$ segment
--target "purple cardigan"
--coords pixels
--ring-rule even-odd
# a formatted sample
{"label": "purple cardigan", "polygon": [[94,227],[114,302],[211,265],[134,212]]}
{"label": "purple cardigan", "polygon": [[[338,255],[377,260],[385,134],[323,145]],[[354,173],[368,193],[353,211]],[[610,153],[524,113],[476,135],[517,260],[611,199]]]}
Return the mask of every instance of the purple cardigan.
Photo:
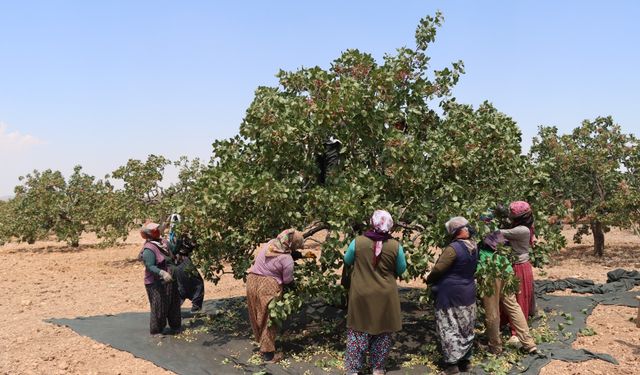
{"label": "purple cardigan", "polygon": [[262,246],[256,258],[253,265],[249,271],[250,273],[258,275],[271,277],[275,279],[280,285],[284,284],[288,284],[293,281],[294,261],[290,254],[283,254],[271,257],[266,257],[266,251],[270,243],[270,242]]}

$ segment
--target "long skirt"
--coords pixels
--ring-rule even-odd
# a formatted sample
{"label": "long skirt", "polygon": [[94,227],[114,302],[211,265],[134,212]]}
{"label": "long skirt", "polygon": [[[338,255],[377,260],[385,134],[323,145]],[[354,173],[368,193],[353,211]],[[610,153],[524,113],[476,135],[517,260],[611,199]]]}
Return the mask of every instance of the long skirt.
{"label": "long skirt", "polygon": [[468,306],[453,307],[442,309],[436,309],[435,313],[436,319],[436,330],[440,339],[444,362],[449,365],[455,364],[462,360],[466,360],[471,357],[474,338],[474,330],[476,319],[476,303]]}
{"label": "long skirt", "polygon": [[260,352],[275,352],[276,326],[268,327],[269,315],[268,306],[271,300],[282,293],[282,288],[275,279],[271,277],[252,274],[249,274],[246,282],[248,311],[255,340],[260,344]]}
{"label": "long skirt", "polygon": [[[516,299],[523,312],[524,317],[527,319],[535,315],[535,298],[534,287],[533,270],[530,262],[521,263],[513,265],[515,276],[519,279],[520,287],[519,291],[516,295]],[[501,324],[506,324],[509,320],[503,310],[501,317]],[[511,324],[511,334],[516,336],[516,329]]]}
{"label": "long skirt", "polygon": [[152,284],[145,285],[150,306],[150,334],[161,334],[168,323],[170,328],[174,331],[179,331],[181,327],[181,315],[180,304],[181,302],[176,282],[163,283],[162,281],[156,281]]}
{"label": "long skirt", "polygon": [[364,364],[365,355],[368,350],[370,364],[373,370],[380,370],[384,371],[386,361],[390,352],[392,342],[391,333],[384,333],[376,335],[372,335],[365,332],[356,331],[352,329],[348,329],[347,334],[347,342],[345,356],[345,367],[348,374],[360,372]]}

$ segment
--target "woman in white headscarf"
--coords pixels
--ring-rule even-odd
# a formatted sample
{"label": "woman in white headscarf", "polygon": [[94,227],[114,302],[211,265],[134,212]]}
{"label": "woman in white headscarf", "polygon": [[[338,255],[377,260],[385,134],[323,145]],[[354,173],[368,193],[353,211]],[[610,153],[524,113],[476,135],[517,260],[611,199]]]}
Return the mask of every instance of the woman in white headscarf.
{"label": "woman in white headscarf", "polygon": [[394,223],[390,214],[383,210],[376,210],[370,220],[371,229],[361,236],[356,237],[349,245],[344,257],[345,265],[354,266],[352,273],[349,294],[347,325],[347,345],[345,355],[345,365],[347,374],[356,374],[363,368],[365,352],[369,352],[371,366],[374,374],[384,374],[386,361],[392,345],[391,334],[402,329],[400,303],[396,280],[406,269],[406,262],[403,249],[399,242],[392,238],[391,233]]}

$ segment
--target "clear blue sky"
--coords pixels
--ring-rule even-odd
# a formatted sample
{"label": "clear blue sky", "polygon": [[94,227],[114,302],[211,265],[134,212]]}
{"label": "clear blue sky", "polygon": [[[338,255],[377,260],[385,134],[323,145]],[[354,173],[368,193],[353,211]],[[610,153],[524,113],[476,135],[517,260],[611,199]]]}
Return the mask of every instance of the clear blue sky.
{"label": "clear blue sky", "polygon": [[446,19],[430,52],[434,69],[462,58],[467,72],[453,93],[460,101],[476,105],[487,99],[518,122],[524,134],[524,143],[527,148],[539,125],[555,125],[567,132],[586,118],[612,114],[628,133],[640,134],[640,2],[634,1],[297,1],[226,1],[24,1],[0,1],[0,196],[11,194],[18,177],[34,169],[59,169],[67,175],[75,164],[82,164],[88,172],[100,178],[131,158],[144,158],[152,152],[174,158],[180,155],[209,159],[212,140],[235,135],[257,85],[274,85],[276,71],[314,65],[325,67],[346,48],[358,48],[379,58],[401,46],[412,45],[418,19],[440,8]]}

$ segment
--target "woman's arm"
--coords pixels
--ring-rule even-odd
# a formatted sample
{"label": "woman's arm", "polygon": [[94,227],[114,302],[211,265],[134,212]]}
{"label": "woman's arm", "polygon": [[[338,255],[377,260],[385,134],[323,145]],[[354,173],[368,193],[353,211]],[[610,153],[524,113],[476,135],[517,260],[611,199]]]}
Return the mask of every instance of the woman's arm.
{"label": "woman's arm", "polygon": [[154,274],[159,275],[160,271],[160,270],[156,265],[156,259],[155,255],[153,251],[145,248],[143,251],[142,255],[144,264],[146,268],[146,269]]}
{"label": "woman's arm", "polygon": [[290,284],[294,279],[294,262],[292,257],[288,255],[279,255],[280,260],[282,267],[282,278],[283,284]]}
{"label": "woman's arm", "polygon": [[350,243],[344,256],[344,262],[345,264],[350,266],[354,264],[355,260],[355,239]]}
{"label": "woman's arm", "polygon": [[399,245],[397,258],[396,259],[396,274],[399,278],[406,270],[407,266],[405,254],[402,245]]}
{"label": "woman's arm", "polygon": [[529,228],[526,227],[521,225],[510,229],[500,229],[500,231],[504,236],[507,240],[520,240],[525,237],[529,240],[530,233]]}
{"label": "woman's arm", "polygon": [[444,274],[452,265],[456,258],[455,250],[451,246],[447,246],[442,253],[438,259],[432,270],[429,274],[426,279],[426,284],[432,284],[438,281]]}

